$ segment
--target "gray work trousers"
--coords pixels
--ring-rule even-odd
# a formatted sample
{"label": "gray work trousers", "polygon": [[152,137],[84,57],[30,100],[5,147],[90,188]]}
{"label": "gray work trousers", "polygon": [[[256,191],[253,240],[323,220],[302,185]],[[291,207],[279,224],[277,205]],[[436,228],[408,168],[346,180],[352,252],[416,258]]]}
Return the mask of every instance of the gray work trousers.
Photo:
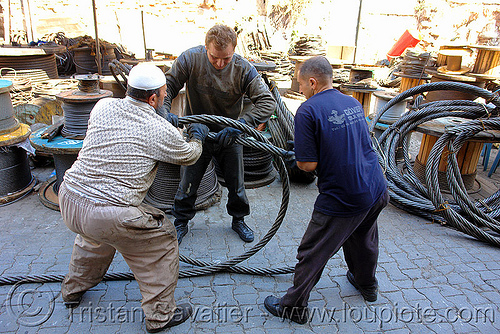
{"label": "gray work trousers", "polygon": [[381,211],[388,204],[389,196],[387,190],[370,209],[353,217],[337,217],[329,216],[314,210],[309,224],[299,246],[297,257],[299,261],[295,267],[293,285],[281,299],[281,307],[307,307],[310,293],[319,280],[328,260],[342,247],[348,268],[354,276],[356,282],[360,287],[368,289],[377,287],[377,281],[375,275],[378,258],[378,236],[377,219]]}
{"label": "gray work trousers", "polygon": [[63,181],[58,193],[61,214],[65,223],[69,229],[77,234],[74,245],[68,274],[62,283],[62,297],[67,299],[86,291],[101,281],[113,259],[116,249],[121,253],[137,280],[142,297],[142,307],[145,314],[147,328],[152,329],[161,327],[172,318],[175,307],[174,292],[177,284],[179,268],[179,255],[175,229],[171,221],[167,219],[162,211],[149,206],[117,206],[95,202],[68,189]]}

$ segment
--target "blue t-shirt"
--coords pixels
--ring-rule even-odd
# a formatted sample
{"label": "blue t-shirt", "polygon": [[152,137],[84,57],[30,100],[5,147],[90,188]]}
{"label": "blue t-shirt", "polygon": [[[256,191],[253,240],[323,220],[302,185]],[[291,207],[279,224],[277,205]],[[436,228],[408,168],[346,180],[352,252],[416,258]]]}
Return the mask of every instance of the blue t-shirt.
{"label": "blue t-shirt", "polygon": [[335,89],[330,89],[316,94],[303,103],[297,111],[295,118],[295,148],[296,160],[302,162],[317,162],[318,188],[320,193],[315,202],[315,210],[327,215],[348,217],[356,215],[370,208],[386,190],[386,180],[378,161],[378,157],[372,146],[367,124],[361,104],[355,99],[342,93]]}

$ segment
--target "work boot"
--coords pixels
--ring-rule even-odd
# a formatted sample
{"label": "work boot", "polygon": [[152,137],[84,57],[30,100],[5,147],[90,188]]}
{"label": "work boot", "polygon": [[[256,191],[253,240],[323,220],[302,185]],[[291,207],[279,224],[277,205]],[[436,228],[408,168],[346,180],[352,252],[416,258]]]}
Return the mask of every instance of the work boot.
{"label": "work boot", "polygon": [[156,333],[161,331],[167,328],[175,326],[180,324],[186,321],[192,315],[193,311],[191,305],[187,303],[182,304],[178,305],[174,311],[174,314],[170,321],[161,327],[157,328],[151,328],[150,324],[146,319],[146,328],[147,332],[152,333]]}
{"label": "work boot", "polygon": [[252,242],[254,239],[254,234],[251,228],[250,228],[245,224],[244,219],[245,218],[233,218],[232,223],[232,228],[239,236],[243,241],[248,242]]}
{"label": "work boot", "polygon": [[64,305],[68,308],[74,308],[78,307],[81,302],[83,296],[86,291],[82,291],[74,293],[68,293],[68,289],[66,288],[65,281],[69,279],[69,275],[68,273],[65,277],[65,278],[61,284],[61,295]]}
{"label": "work boot", "polygon": [[175,219],[174,224],[175,228],[176,228],[178,244],[180,245],[183,238],[187,233],[188,231],[188,220],[179,219]]}
{"label": "work boot", "polygon": [[369,302],[375,302],[377,299],[377,295],[378,289],[377,287],[369,288],[363,288],[359,286],[356,282],[353,274],[349,271],[348,270],[346,275],[348,280],[362,295],[365,300]]}
{"label": "work boot", "polygon": [[303,307],[293,306],[295,307],[287,306],[281,306],[280,303],[281,299],[271,295],[265,298],[264,305],[269,312],[273,315],[281,318],[285,318],[293,321],[300,324],[306,324],[309,320],[309,311],[308,307]]}

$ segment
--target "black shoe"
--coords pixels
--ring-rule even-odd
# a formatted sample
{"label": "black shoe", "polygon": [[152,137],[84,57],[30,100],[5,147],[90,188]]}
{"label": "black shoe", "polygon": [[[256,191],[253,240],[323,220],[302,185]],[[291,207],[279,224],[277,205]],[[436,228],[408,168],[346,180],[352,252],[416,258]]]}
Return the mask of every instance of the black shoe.
{"label": "black shoe", "polygon": [[281,299],[271,295],[265,298],[264,305],[269,312],[273,315],[281,318],[285,318],[300,324],[306,324],[309,320],[309,311],[308,307],[291,307],[289,306],[283,307],[279,304]]}
{"label": "black shoe", "polygon": [[177,306],[174,312],[174,314],[170,321],[165,324],[164,326],[157,328],[150,328],[148,327],[149,323],[147,321],[146,324],[146,328],[147,332],[152,333],[156,333],[161,331],[167,328],[175,326],[180,324],[186,321],[192,315],[193,311],[191,305],[187,303],[183,304],[181,304]]}
{"label": "black shoe", "polygon": [[354,276],[349,270],[346,275],[348,280],[362,295],[365,300],[369,302],[375,302],[377,299],[377,294],[378,290],[377,287],[371,288],[370,289],[362,288],[356,283]]}
{"label": "black shoe", "polygon": [[175,228],[176,228],[178,244],[180,245],[183,238],[187,233],[188,231],[188,222],[187,220],[175,219],[174,224]]}
{"label": "black shoe", "polygon": [[74,308],[78,307],[81,302],[83,295],[86,292],[84,291],[79,293],[78,293],[68,296],[64,296],[62,297],[64,305],[68,308]]}
{"label": "black shoe", "polygon": [[232,228],[239,236],[243,241],[248,242],[252,242],[254,239],[254,234],[251,228],[246,225],[243,218],[233,218],[232,224]]}

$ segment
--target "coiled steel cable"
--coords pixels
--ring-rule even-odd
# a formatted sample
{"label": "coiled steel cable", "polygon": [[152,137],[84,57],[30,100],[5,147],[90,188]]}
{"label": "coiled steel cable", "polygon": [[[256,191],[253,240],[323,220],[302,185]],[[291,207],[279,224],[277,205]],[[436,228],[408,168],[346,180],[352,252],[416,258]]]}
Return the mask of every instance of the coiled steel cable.
{"label": "coiled steel cable", "polygon": [[[456,155],[467,139],[473,137],[476,133],[486,130],[500,130],[500,117],[491,119],[479,120],[475,120],[446,129],[445,132],[434,145],[429,156],[429,160],[426,167],[426,180],[429,185],[429,195],[435,207],[440,209],[447,222],[454,227],[480,240],[487,242],[496,246],[500,246],[500,238],[479,227],[486,227],[495,232],[500,232],[500,227],[499,222],[488,216],[488,214],[479,210],[473,202],[469,200],[460,176],[460,172],[457,160]],[[441,193],[438,178],[438,168],[441,155],[446,147],[452,153],[448,155],[447,178],[453,196],[466,216],[461,215],[459,211],[445,201]]]}
{"label": "coiled steel cable", "polygon": [[28,187],[32,182],[34,178],[31,173],[27,155],[25,150],[16,146],[2,146],[0,149],[0,199],[18,192]]}
{"label": "coiled steel cable", "polygon": [[[132,67],[132,65],[130,65],[124,64],[115,59],[115,60],[110,61],[108,64],[109,69],[116,82],[120,85],[120,86],[125,92],[127,89],[127,77]],[[123,80],[123,82],[119,79],[117,75],[120,75]]]}
{"label": "coiled steel cable", "polygon": [[[180,166],[167,163],[159,163],[156,176],[143,201],[166,212],[170,212],[174,202],[174,198],[177,191],[180,180]],[[219,201],[222,193],[215,171],[214,163],[210,163],[202,179],[197,193],[197,197],[195,203],[195,207],[197,210],[209,207]]]}
{"label": "coiled steel cable", "polygon": [[[293,266],[287,266],[276,268],[259,268],[240,266],[238,264],[252,256],[265,246],[272,238],[276,233],[283,221],[288,207],[290,191],[288,177],[282,157],[286,151],[280,148],[274,146],[261,134],[256,130],[240,122],[220,116],[206,115],[195,115],[178,118],[180,124],[196,123],[211,124],[217,124],[234,127],[242,131],[253,138],[237,138],[236,142],[243,145],[264,151],[273,154],[274,162],[282,181],[282,199],[278,213],[275,221],[269,230],[260,241],[242,254],[237,256],[232,257],[225,261],[220,263],[201,261],[180,254],[180,260],[196,267],[191,269],[182,270],[178,273],[180,278],[191,277],[212,274],[218,272],[228,272],[257,275],[273,275],[293,273]],[[64,275],[20,275],[16,276],[4,276],[0,277],[0,285],[4,285],[13,284],[17,282],[30,283],[39,283],[58,282],[63,280]],[[132,273],[109,273],[104,276],[104,280],[131,280],[135,278]],[[215,133],[209,133],[208,138],[215,139]]]}
{"label": "coiled steel cable", "polygon": [[88,123],[90,116],[92,110],[96,103],[97,102],[83,103],[76,103],[62,102],[62,108],[64,111],[64,124],[63,128],[61,132],[63,137],[67,138],[82,139],[85,137],[88,127]]}
{"label": "coiled steel cable", "polygon": [[[500,241],[495,232],[500,231],[500,226],[497,220],[500,206],[500,196],[499,191],[484,200],[474,202],[469,199],[461,177],[456,155],[465,142],[479,132],[487,130],[500,130],[500,118],[496,117],[500,111],[500,98],[493,93],[475,86],[453,82],[437,82],[414,87],[400,94],[391,100],[381,109],[370,123],[370,130],[373,134],[374,127],[384,112],[397,103],[409,97],[430,91],[443,90],[454,90],[471,93],[485,99],[488,104],[483,104],[471,101],[439,101],[421,104],[422,97],[418,96],[412,110],[402,115],[400,119],[389,127],[375,142],[380,162],[385,168],[392,204],[411,213],[442,223],[446,223],[460,231],[496,246],[500,246]],[[430,120],[449,116],[459,117],[472,120],[452,127],[447,127],[445,132],[433,146],[428,158],[425,170],[426,185],[422,184],[415,174],[408,153],[408,134],[421,124]],[[446,178],[452,195],[456,202],[452,203],[445,201],[440,189],[438,177],[438,167],[445,148],[448,149]],[[403,150],[403,160],[405,175],[398,166],[396,160],[396,150],[400,145]],[[489,228],[493,233],[487,232]]]}

